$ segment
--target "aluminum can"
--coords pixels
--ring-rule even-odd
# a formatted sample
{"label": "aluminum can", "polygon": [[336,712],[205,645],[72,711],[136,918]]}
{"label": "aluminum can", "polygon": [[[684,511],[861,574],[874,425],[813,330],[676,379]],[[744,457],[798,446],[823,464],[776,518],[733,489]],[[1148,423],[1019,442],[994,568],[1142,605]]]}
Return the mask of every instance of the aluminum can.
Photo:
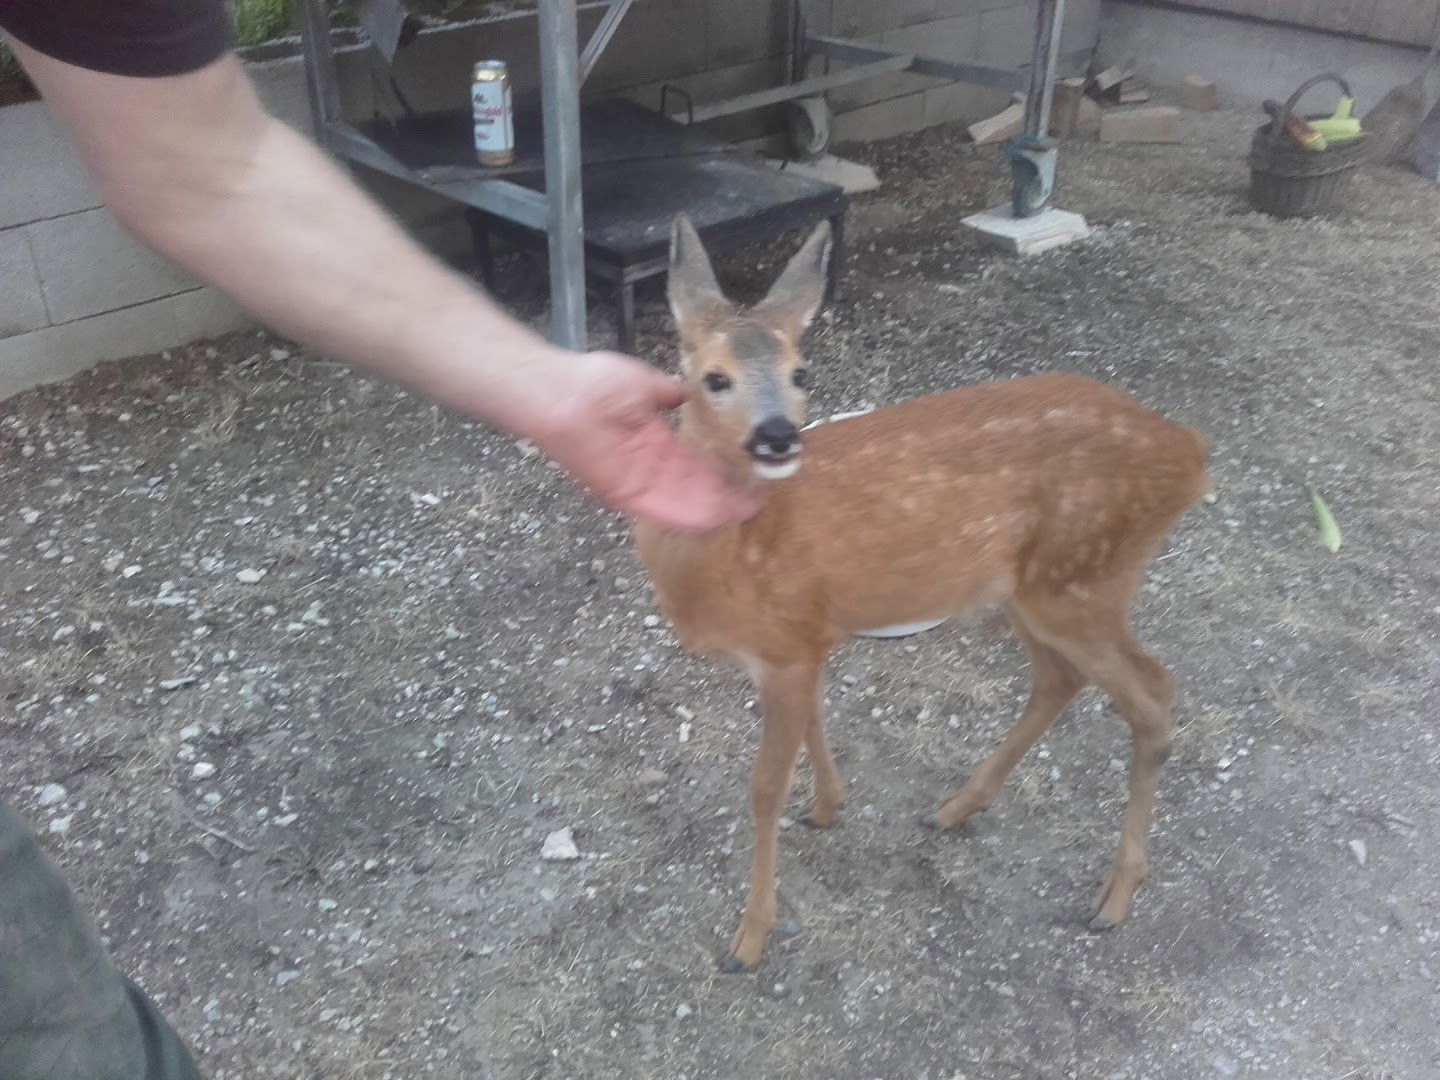
{"label": "aluminum can", "polygon": [[479,164],[493,167],[511,165],[515,157],[512,91],[507,64],[500,60],[482,60],[474,65],[471,91],[475,149]]}

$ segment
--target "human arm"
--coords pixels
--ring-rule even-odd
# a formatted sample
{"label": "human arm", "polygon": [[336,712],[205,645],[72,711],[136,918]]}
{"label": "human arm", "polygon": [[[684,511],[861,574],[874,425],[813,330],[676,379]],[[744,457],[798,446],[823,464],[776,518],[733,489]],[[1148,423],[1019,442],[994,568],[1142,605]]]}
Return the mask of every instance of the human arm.
{"label": "human arm", "polygon": [[436,401],[533,440],[599,498],[625,511],[688,527],[709,527],[743,517],[752,506],[670,433],[660,414],[684,396],[675,382],[628,358],[602,353],[580,356],[557,349],[500,310],[471,283],[428,256],[314,145],[264,112],[238,60],[230,53],[190,73],[144,78],[108,74],[64,62],[16,42],[17,56],[76,142],[105,203],[140,240],[224,292],[282,333],[329,355],[401,382]]}

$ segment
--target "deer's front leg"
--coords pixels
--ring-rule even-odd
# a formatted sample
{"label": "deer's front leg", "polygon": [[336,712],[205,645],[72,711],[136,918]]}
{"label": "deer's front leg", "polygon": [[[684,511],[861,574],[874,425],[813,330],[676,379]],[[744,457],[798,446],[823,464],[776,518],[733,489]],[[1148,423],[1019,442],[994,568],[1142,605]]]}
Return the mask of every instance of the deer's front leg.
{"label": "deer's front leg", "polygon": [[762,667],[757,680],[763,709],[763,733],[751,776],[751,802],[754,839],[750,888],[745,910],[727,956],[720,965],[726,973],[753,969],[776,922],[776,880],[779,821],[789,793],[799,749],[816,715],[823,658],[814,662]]}

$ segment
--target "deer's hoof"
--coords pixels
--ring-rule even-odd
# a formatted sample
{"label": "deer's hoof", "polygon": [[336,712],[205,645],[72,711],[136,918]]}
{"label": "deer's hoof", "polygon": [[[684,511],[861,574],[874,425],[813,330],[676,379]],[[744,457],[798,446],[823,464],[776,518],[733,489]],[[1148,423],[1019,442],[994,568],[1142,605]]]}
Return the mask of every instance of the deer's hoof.
{"label": "deer's hoof", "polygon": [[774,936],[778,939],[783,940],[787,940],[799,935],[802,931],[802,925],[797,921],[792,919],[788,921],[775,931]]}
{"label": "deer's hoof", "polygon": [[1098,914],[1091,918],[1088,924],[1088,929],[1094,932],[1104,932],[1113,929],[1117,924],[1105,916]]}
{"label": "deer's hoof", "polygon": [[933,814],[928,814],[918,818],[918,824],[923,828],[934,831],[939,831],[942,827],[937,815]]}
{"label": "deer's hoof", "polygon": [[729,974],[743,973],[746,969],[744,964],[736,954],[732,953],[728,953],[720,962],[718,966],[720,973]]}

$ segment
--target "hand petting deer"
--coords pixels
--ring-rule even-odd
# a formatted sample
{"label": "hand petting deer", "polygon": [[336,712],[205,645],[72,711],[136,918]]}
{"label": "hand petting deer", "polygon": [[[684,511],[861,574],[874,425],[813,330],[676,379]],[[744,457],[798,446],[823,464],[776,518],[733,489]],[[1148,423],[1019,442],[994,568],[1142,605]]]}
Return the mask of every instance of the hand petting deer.
{"label": "hand petting deer", "polygon": [[1024,713],[996,749],[922,825],[948,830],[992,805],[1009,773],[1082,687],[1092,682],[1110,694],[1132,730],[1129,790],[1118,850],[1093,906],[1092,929],[1107,929],[1122,921],[1147,870],[1147,847],[1159,770],[1168,753],[1173,678],[1130,634],[1128,610],[1148,563],[1170,527],[1207,489],[1205,438],[1156,414],[1122,392],[1083,377],[1053,374],[956,389],[802,431],[808,370],[799,343],[824,297],[831,242],[828,223],[815,230],[760,303],[744,310],[724,298],[694,227],[682,216],[673,225],[669,293],[692,397],[681,411],[683,437],[764,491],[763,509],[742,525],[695,536],[639,522],[635,538],[661,607],[685,648],[743,665],[758,686],[764,727],[750,782],[755,846],[748,900],[722,969],[753,968],[776,922],[777,838],[800,747],[808,750],[815,796],[804,822],[829,827],[842,807],[844,790],[823,733],[822,678],[828,653],[850,635],[1002,605],[1031,660],[1032,688]]}

